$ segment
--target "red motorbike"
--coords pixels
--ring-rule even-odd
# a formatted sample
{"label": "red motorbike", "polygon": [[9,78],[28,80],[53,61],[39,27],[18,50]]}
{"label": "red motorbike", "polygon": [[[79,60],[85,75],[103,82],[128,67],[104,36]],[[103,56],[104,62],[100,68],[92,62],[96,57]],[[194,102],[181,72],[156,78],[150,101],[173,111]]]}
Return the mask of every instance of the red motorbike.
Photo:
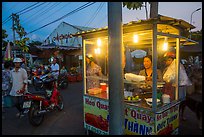
{"label": "red motorbike", "polygon": [[63,100],[63,99],[59,91],[58,91],[55,78],[48,74],[40,78],[43,84],[43,88],[42,93],[38,94],[28,93],[24,94],[24,100],[23,105],[24,113],[28,113],[29,122],[34,126],[38,126],[42,123],[44,119],[44,115],[46,112],[50,112],[54,110],[57,110],[62,111],[64,107]]}

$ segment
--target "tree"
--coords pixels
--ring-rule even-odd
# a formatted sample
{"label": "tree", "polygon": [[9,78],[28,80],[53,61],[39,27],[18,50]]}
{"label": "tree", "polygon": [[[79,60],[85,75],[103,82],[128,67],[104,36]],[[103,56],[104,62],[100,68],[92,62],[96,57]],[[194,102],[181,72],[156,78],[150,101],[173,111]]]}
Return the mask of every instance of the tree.
{"label": "tree", "polygon": [[191,39],[197,41],[202,40],[202,29],[199,31],[192,32],[192,36]]}
{"label": "tree", "polygon": [[[126,7],[130,10],[136,10],[140,9],[140,11],[142,7],[145,7],[146,13],[146,19],[148,19],[147,5],[147,2],[144,3],[145,2],[124,2],[123,3],[123,7]],[[145,4],[143,6],[143,3]]]}
{"label": "tree", "polygon": [[126,6],[129,10],[134,9],[132,10],[137,9],[135,10],[140,9],[140,11],[142,6],[143,8],[143,2],[123,2],[123,7],[125,7]]}
{"label": "tree", "polygon": [[2,29],[2,41],[9,36],[8,35],[7,33],[6,35],[6,30]]}
{"label": "tree", "polygon": [[14,24],[14,30],[16,31],[20,38],[20,40],[15,40],[15,44],[21,48],[23,52],[27,52],[29,49],[26,44],[26,43],[29,39],[29,38],[24,36],[27,34],[24,29],[20,24],[19,15],[15,14],[13,14]]}
{"label": "tree", "polygon": [[2,29],[2,45],[3,43],[2,47],[3,45],[2,50],[4,50],[7,45],[7,41],[3,40],[8,37],[8,34],[6,34],[6,30]]}
{"label": "tree", "polygon": [[[123,2],[123,7],[127,7],[129,10],[133,9],[133,10],[137,9],[135,10],[140,9],[140,11],[142,7],[145,7],[146,13],[146,19],[148,19],[147,4],[147,2]],[[150,18],[151,18],[155,17],[153,16],[156,15],[158,7],[158,2],[149,2],[150,6]]]}
{"label": "tree", "polygon": [[19,36],[20,40],[16,40],[14,41],[15,45],[17,45],[22,50],[24,54],[25,63],[26,67],[27,65],[26,59],[25,52],[28,52],[29,49],[27,45],[26,46],[26,42],[30,39],[29,38],[24,36],[28,33],[26,33],[24,28],[21,26],[20,22],[19,15],[15,14],[12,14],[14,22],[14,26],[13,27],[15,28],[13,28]]}

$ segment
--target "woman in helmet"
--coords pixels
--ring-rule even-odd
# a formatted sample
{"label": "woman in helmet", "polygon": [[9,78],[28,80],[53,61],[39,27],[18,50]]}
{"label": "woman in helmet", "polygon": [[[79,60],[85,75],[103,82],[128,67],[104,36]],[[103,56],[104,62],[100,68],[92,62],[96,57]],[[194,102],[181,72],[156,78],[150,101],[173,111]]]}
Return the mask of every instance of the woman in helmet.
{"label": "woman in helmet", "polygon": [[[185,101],[186,95],[186,86],[192,85],[191,84],[191,82],[188,77],[185,70],[184,66],[180,63],[180,67],[179,80],[179,100],[181,100],[180,107],[180,118],[183,120],[187,119],[184,116],[184,110],[186,105]],[[164,69],[163,76],[163,80],[168,83],[172,84],[173,87],[175,87],[175,80],[176,76],[175,72],[176,66],[175,57],[176,57],[174,53],[172,52],[168,52],[164,54],[164,57],[166,61],[166,68]],[[172,99],[173,101],[175,94],[174,96],[174,91],[172,92],[168,92],[170,96]]]}
{"label": "woman in helmet", "polygon": [[174,60],[176,56],[175,55],[173,52],[168,52],[164,54],[165,62],[166,67],[163,72],[163,76],[164,74],[165,73],[167,69],[171,64]]}
{"label": "woman in helmet", "polygon": [[22,107],[23,101],[23,95],[27,90],[27,83],[28,79],[26,70],[22,68],[21,67],[22,60],[19,58],[15,58],[13,61],[14,65],[14,69],[11,70],[12,87],[10,93],[10,94],[12,97],[15,107],[18,109],[19,113],[16,114],[17,117],[19,117],[23,116],[23,112],[21,111],[23,111]]}

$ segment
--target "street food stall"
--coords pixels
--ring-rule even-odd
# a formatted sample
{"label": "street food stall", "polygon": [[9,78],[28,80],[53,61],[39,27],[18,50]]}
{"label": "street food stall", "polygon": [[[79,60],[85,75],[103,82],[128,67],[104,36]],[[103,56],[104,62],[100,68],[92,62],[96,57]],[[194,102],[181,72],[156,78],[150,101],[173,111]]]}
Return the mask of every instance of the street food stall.
{"label": "street food stall", "polygon": [[[153,23],[154,19],[135,21],[125,24],[123,24],[123,45],[125,49],[128,48],[132,51],[140,49],[148,49],[148,54],[151,54],[153,49],[153,37],[156,35],[157,40],[156,49],[156,54],[152,54],[153,58],[156,57],[159,62],[158,56],[164,54],[163,47],[164,42],[168,42],[168,48],[172,48],[176,49],[176,67],[177,65],[176,77],[177,83],[174,89],[175,94],[174,101],[164,97],[163,90],[168,90],[169,86],[166,86],[164,81],[156,81],[156,85],[152,84],[147,84],[144,77],[134,73],[135,72],[124,72],[124,102],[125,106],[124,111],[125,116],[124,123],[124,133],[128,135],[149,135],[154,134],[158,135],[167,134],[178,134],[179,122],[179,107],[180,101],[178,98],[179,87],[178,89],[179,59],[179,47],[195,44],[196,42],[187,38],[189,29],[195,28],[193,26],[184,21],[160,15],[156,20],[157,22],[156,33],[153,30]],[[83,64],[84,92],[83,100],[84,104],[84,127],[87,131],[91,131],[98,134],[105,135],[109,135],[109,101],[112,98],[109,98],[108,79],[109,79],[108,66],[108,27],[76,33],[75,36],[81,36],[83,40]],[[87,70],[90,68],[89,63],[85,60],[88,58],[90,59],[101,68],[102,76],[97,71],[94,75],[90,75]],[[152,67],[156,67],[154,63]],[[98,82],[98,85],[93,83]],[[157,75],[154,72],[153,75]]]}

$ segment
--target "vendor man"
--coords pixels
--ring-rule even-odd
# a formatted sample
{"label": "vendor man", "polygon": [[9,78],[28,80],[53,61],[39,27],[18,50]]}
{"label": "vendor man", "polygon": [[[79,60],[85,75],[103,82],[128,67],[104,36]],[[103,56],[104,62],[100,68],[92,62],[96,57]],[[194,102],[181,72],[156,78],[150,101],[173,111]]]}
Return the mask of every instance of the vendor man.
{"label": "vendor man", "polygon": [[55,58],[54,57],[51,67],[52,74],[56,77],[54,78],[58,79],[59,73],[59,66],[57,62],[57,59]]}

